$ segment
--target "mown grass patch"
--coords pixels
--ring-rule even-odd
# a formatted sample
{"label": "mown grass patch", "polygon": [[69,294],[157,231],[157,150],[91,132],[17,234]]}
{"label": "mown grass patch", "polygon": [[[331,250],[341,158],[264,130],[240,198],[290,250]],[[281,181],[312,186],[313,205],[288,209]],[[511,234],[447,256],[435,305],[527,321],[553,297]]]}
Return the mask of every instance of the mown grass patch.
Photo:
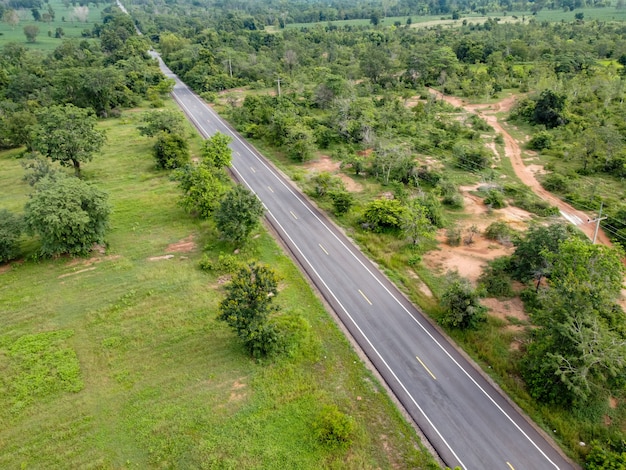
{"label": "mown grass patch", "polygon": [[[3,379],[0,397],[0,467],[50,468],[157,468],[382,468],[436,468],[430,456],[422,449],[414,432],[361,361],[291,261],[262,228],[237,256],[232,245],[216,240],[214,224],[193,219],[177,205],[178,190],[169,173],[156,170],[150,151],[152,142],[135,129],[143,110],[128,110],[119,118],[100,122],[109,139],[101,155],[84,165],[84,178],[109,192],[112,211],[107,251],[84,258],[37,259],[37,240],[25,236],[22,247],[25,258],[0,271],[0,371],[7,381],[19,376],[25,390],[38,389],[27,406],[13,413],[15,397]],[[232,332],[216,318],[224,280],[219,273],[204,273],[197,265],[205,254],[213,260],[226,253],[246,259],[257,259],[275,269],[281,277],[280,292],[276,299],[282,315],[300,315],[309,326],[307,338],[293,354],[259,364],[248,357]],[[323,405],[334,405],[356,422],[352,445],[346,449],[329,448],[314,438],[313,423]],[[51,380],[45,388],[27,375],[20,376],[10,352],[29,349],[18,345],[21,338],[47,338],[51,334],[61,334],[37,358],[43,382],[56,375],[44,371],[71,370],[70,381]],[[14,152],[1,152],[0,157],[0,204],[20,213],[31,189],[21,178],[23,171]],[[198,152],[199,138],[192,137],[192,152]]]}

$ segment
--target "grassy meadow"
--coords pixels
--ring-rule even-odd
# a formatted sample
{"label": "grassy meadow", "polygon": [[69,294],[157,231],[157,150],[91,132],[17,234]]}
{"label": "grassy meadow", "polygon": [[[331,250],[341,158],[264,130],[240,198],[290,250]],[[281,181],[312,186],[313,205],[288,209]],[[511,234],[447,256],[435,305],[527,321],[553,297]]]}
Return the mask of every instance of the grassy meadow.
{"label": "grassy meadow", "polygon": [[[217,240],[213,223],[194,220],[177,206],[178,191],[168,172],[156,171],[150,152],[151,141],[136,130],[141,110],[130,110],[120,118],[100,122],[109,137],[103,153],[84,165],[84,178],[108,191],[113,209],[107,251],[88,258],[38,259],[36,239],[23,237],[24,259],[0,269],[0,468],[265,468],[437,468],[430,457],[422,448],[415,433],[362,362],[295,267],[264,229],[238,255],[242,260],[257,259],[277,269],[282,279],[277,300],[282,312],[300,314],[310,327],[308,336],[294,354],[261,364],[248,357],[232,332],[215,318],[225,279],[198,270],[198,262],[204,253],[216,258],[220,252],[233,253],[233,247]],[[323,406],[333,404],[354,419],[356,426],[351,447],[331,448],[316,441],[311,425]],[[0,207],[20,212],[29,192],[16,151],[0,152]],[[200,139],[194,136],[191,148],[197,153]]]}
{"label": "grassy meadow", "polygon": [[[54,50],[63,40],[55,37],[56,28],[62,28],[64,33],[63,39],[80,38],[83,30],[91,30],[95,23],[101,22],[101,11],[110,4],[105,2],[96,4],[88,3],[88,14],[85,21],[81,21],[76,17],[75,8],[79,6],[77,2],[75,7],[71,3],[58,0],[50,0],[39,10],[42,15],[47,12],[48,4],[54,12],[54,19],[48,23],[41,20],[36,23],[30,9],[17,10],[19,17],[19,23],[13,26],[4,21],[0,21],[0,47],[11,42],[19,43],[30,48],[47,51]],[[35,25],[39,28],[39,32],[34,43],[27,43],[24,31],[25,25]]]}

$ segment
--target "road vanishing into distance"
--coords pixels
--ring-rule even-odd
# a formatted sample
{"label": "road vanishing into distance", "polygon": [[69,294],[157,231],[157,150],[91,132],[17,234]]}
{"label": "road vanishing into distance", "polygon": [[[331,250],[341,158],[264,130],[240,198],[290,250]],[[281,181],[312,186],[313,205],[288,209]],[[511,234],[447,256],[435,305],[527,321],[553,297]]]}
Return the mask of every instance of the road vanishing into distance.
{"label": "road vanishing into distance", "polygon": [[255,193],[264,204],[267,219],[285,244],[407,411],[448,466],[471,470],[570,469],[574,466],[555,449],[554,444],[525,419],[478,371],[476,366],[468,361],[450,343],[351,242],[277,170],[170,71],[156,54],[151,53],[158,58],[164,73],[177,81],[171,95],[205,138],[219,132],[232,137],[232,172],[239,181]]}

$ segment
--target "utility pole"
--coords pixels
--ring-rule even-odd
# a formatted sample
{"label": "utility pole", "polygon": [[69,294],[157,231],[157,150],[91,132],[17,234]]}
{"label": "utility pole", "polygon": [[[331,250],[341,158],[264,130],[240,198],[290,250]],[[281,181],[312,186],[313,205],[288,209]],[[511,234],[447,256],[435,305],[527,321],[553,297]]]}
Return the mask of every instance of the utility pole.
{"label": "utility pole", "polygon": [[601,202],[601,204],[598,217],[594,219],[588,219],[587,223],[596,223],[596,225],[592,242],[592,244],[596,244],[597,237],[599,230],[600,222],[603,220],[607,219],[607,216],[603,217],[602,216],[603,202]]}
{"label": "utility pole", "polygon": [[280,98],[281,94],[280,79],[280,78],[277,79],[278,87],[278,95]]}

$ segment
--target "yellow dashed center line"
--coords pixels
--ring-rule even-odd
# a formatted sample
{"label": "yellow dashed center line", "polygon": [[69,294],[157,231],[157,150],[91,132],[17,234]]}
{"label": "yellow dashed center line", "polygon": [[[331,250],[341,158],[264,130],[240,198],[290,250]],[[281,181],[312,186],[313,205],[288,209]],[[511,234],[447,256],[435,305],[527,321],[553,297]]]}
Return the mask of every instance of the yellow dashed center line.
{"label": "yellow dashed center line", "polygon": [[293,211],[290,211],[290,213],[294,218],[295,219],[297,220],[298,218]]}
{"label": "yellow dashed center line", "polygon": [[435,375],[430,371],[430,370],[418,356],[415,356],[416,358],[424,368],[431,376],[435,381],[436,379]]}
{"label": "yellow dashed center line", "polygon": [[250,168],[254,174],[255,172],[256,174],[256,171],[254,167],[250,167]]}
{"label": "yellow dashed center line", "polygon": [[515,470],[511,463],[507,462],[506,462],[509,467],[511,470]]}
{"label": "yellow dashed center line", "polygon": [[369,304],[372,305],[372,303],[363,292],[359,289],[358,291]]}
{"label": "yellow dashed center line", "polygon": [[269,186],[268,185],[268,189],[273,193],[274,193],[273,189]]}
{"label": "yellow dashed center line", "polygon": [[323,250],[326,255],[330,255],[329,254],[325,248],[320,244],[318,244],[322,250]]}

